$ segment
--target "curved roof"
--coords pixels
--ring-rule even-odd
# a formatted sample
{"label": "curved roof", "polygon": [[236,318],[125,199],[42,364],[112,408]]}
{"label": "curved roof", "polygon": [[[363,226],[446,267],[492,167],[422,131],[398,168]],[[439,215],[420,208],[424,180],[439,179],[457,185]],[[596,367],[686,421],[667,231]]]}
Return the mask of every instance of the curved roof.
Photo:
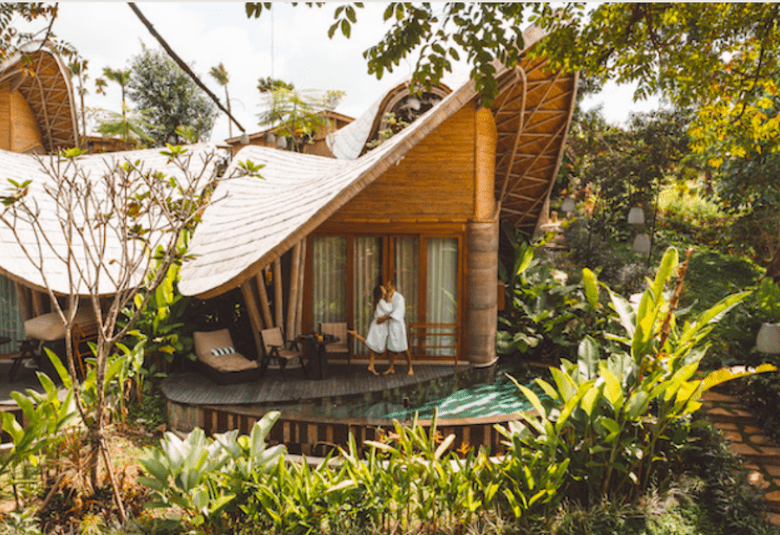
{"label": "curved roof", "polygon": [[[390,111],[406,97],[410,95],[409,82],[404,82],[387,92],[384,96],[377,100],[359,117],[351,123],[327,136],[326,142],[334,157],[341,159],[355,159],[366,152],[366,144],[376,135],[385,114]],[[452,92],[448,86],[442,85],[431,89],[432,93],[442,98]]]}
{"label": "curved roof", "polygon": [[[0,220],[0,274],[25,286],[44,292],[47,285],[57,294],[69,294],[71,286],[69,267],[75,279],[79,268],[89,270],[91,264],[85,258],[94,247],[80,245],[80,241],[76,237],[72,241],[75,245],[69,263],[65,261],[68,249],[66,237],[58,218],[58,208],[53,197],[45,190],[56,183],[46,169],[59,168],[58,156],[39,156],[9,152],[0,150],[0,167],[3,173],[3,179],[11,179],[19,183],[30,180],[28,200],[37,206],[38,214],[37,220],[44,230],[45,239],[39,239],[32,226],[19,219],[16,223],[16,232]],[[164,172],[167,176],[182,177],[183,171],[157,148],[132,151],[79,156],[78,167],[95,187],[100,187],[99,177],[109,169],[114,169],[118,163],[140,161],[143,169],[152,172]],[[190,161],[190,172],[211,175],[214,163],[212,158],[204,167],[204,157],[217,149],[209,144],[187,146],[188,152],[193,156]],[[115,276],[120,266],[123,237],[108,233],[105,239],[105,248],[110,259],[112,254],[118,260],[106,269],[114,269]],[[99,293],[105,295],[115,293],[116,288],[105,272],[96,283],[94,275],[86,274],[98,287]],[[90,292],[83,283],[75,280],[76,293],[87,296]],[[73,176],[73,168],[67,167],[61,172],[63,176]],[[7,180],[0,183],[0,194],[6,195]],[[10,211],[5,211],[6,216],[12,217]],[[0,204],[0,217],[4,209]]]}
{"label": "curved roof", "polygon": [[12,88],[20,91],[32,110],[43,137],[45,149],[50,153],[57,153],[60,149],[77,147],[79,143],[76,108],[73,98],[73,92],[67,67],[59,56],[47,43],[31,42],[21,47],[19,51],[0,64],[0,83],[10,82]]}
{"label": "curved roof", "polygon": [[[215,203],[208,208],[194,234],[189,250],[195,258],[182,266],[179,288],[182,294],[209,298],[241,285],[300,241],[389,168],[400,161],[419,141],[468,103],[475,104],[478,94],[472,80],[450,94],[406,128],[375,149],[360,156],[384,98],[376,102],[367,113],[336,133],[331,148],[340,160],[257,147],[246,147],[237,154],[225,176],[233,176],[240,162],[248,159],[265,166],[261,171],[263,178],[237,177],[222,181],[214,192]],[[496,194],[502,205],[502,216],[530,234],[534,229],[557,172],[575,99],[576,76],[545,71],[543,61],[524,58],[515,70],[497,66],[497,76],[500,92],[492,108],[498,128],[498,148],[496,164]],[[543,36],[542,31],[532,28],[524,33],[526,50]]]}

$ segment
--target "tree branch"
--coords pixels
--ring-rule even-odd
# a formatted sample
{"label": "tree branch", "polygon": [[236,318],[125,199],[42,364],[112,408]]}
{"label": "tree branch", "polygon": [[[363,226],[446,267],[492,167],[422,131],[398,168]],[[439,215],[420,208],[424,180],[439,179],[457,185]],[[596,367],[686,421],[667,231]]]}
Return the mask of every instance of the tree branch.
{"label": "tree branch", "polygon": [[247,133],[244,128],[222,104],[219,99],[214,95],[192,71],[186,63],[177,55],[163,38],[154,28],[150,22],[139,9],[134,2],[128,2],[128,5],[168,54],[213,101],[236,125],[243,133]]}

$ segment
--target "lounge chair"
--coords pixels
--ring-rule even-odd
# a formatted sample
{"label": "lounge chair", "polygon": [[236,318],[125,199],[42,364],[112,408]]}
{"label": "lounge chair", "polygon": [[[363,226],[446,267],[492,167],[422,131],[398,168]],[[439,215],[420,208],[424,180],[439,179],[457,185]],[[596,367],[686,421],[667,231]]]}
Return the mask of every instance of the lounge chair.
{"label": "lounge chair", "polygon": [[320,334],[335,336],[337,341],[327,345],[327,351],[329,355],[338,354],[347,354],[348,364],[351,364],[352,350],[348,333],[348,325],[344,322],[337,323],[323,322],[320,325]]}
{"label": "lounge chair", "polygon": [[218,384],[233,384],[258,380],[261,375],[260,367],[257,361],[248,358],[237,352],[228,328],[216,331],[206,332],[193,332],[193,337],[198,369]]}
{"label": "lounge chair", "polygon": [[260,331],[264,353],[261,364],[262,374],[266,371],[271,360],[275,360],[278,362],[282,376],[286,380],[284,371],[288,362],[297,358],[300,360],[304,373],[308,375],[307,370],[303,362],[302,353],[295,342],[293,341],[288,344],[285,344],[280,327],[276,327]]}

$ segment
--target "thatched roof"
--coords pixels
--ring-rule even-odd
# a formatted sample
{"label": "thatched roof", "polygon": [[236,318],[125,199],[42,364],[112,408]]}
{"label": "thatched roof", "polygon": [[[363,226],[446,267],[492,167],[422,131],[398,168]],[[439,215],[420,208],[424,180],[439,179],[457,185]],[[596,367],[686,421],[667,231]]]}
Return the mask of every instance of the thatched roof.
{"label": "thatched roof", "polygon": [[37,42],[26,43],[17,53],[0,63],[0,83],[10,82],[12,88],[19,90],[31,108],[44,140],[44,148],[51,154],[62,149],[76,147],[79,143],[77,123],[77,113],[68,69],[59,56],[48,44]]}
{"label": "thatched roof", "polygon": [[[57,294],[67,294],[70,290],[68,265],[57,257],[65,254],[67,241],[56,215],[57,209],[54,201],[44,188],[55,183],[44,167],[51,167],[57,160],[57,156],[39,156],[0,151],[0,171],[4,180],[0,187],[0,193],[6,195],[9,183],[4,179],[11,179],[19,183],[31,180],[27,201],[37,203],[39,211],[39,220],[51,245],[44,244],[40,247],[31,226],[18,222],[19,241],[7,224],[0,222],[0,274],[33,289],[44,291],[46,286],[42,274],[29,259],[19,242],[23,243],[33,258],[40,258],[48,285]],[[140,160],[145,170],[162,172],[169,176],[181,177],[181,171],[169,162],[168,157],[160,154],[160,149],[141,150],[81,156],[78,160],[78,166],[98,185],[100,175],[126,161],[134,162]],[[203,156],[216,150],[210,143],[186,147],[192,155],[190,172],[200,172],[203,168]],[[116,256],[117,262],[113,266],[119,267],[121,243],[115,235],[106,242],[107,252]],[[116,289],[105,276],[99,282],[99,293],[112,294]],[[84,249],[74,248],[72,264],[86,266]],[[87,290],[81,285],[76,293],[87,294]],[[212,173],[213,162],[209,162],[208,174]]]}
{"label": "thatched roof", "polygon": [[[213,197],[219,200],[207,209],[191,243],[190,252],[197,258],[183,265],[179,287],[183,294],[206,298],[218,295],[242,284],[305,237],[404,156],[431,132],[468,103],[474,104],[478,96],[473,81],[469,81],[419,118],[411,125],[375,149],[360,156],[384,98],[372,106],[374,117],[363,116],[336,133],[331,148],[340,159],[332,159],[248,146],[238,153],[226,174],[230,176],[239,161],[249,160],[267,166],[260,171],[265,180],[246,177],[229,179],[219,184]],[[497,198],[502,202],[502,214],[526,232],[533,231],[557,170],[574,101],[576,75],[565,76],[543,70],[544,62],[524,60],[517,69],[498,69],[500,94],[493,107],[498,129],[498,149],[496,167]],[[524,34],[527,49],[544,36],[539,30],[531,29]]]}

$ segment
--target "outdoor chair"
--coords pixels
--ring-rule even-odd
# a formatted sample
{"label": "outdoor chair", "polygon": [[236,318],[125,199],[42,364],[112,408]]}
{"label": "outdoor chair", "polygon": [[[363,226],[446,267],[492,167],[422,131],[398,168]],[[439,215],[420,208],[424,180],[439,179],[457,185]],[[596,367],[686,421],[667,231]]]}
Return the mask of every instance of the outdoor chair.
{"label": "outdoor chair", "polygon": [[236,350],[228,328],[216,331],[206,332],[193,332],[193,339],[197,360],[196,365],[200,371],[219,384],[233,384],[258,380],[261,374],[258,362],[247,358]]}
{"label": "outdoor chair", "polygon": [[292,341],[288,344],[285,343],[280,327],[275,327],[269,329],[261,330],[260,333],[264,354],[261,363],[261,374],[265,373],[271,360],[275,360],[278,364],[283,378],[286,382],[285,369],[288,362],[298,358],[305,374],[308,375],[308,371],[304,365],[302,353],[298,347],[296,342]]}
{"label": "outdoor chair", "polygon": [[349,337],[347,323],[343,322],[322,322],[320,325],[320,334],[325,335],[330,335],[334,336],[338,339],[336,342],[329,344],[327,348],[328,354],[347,354],[348,364],[351,364],[352,348]]}

